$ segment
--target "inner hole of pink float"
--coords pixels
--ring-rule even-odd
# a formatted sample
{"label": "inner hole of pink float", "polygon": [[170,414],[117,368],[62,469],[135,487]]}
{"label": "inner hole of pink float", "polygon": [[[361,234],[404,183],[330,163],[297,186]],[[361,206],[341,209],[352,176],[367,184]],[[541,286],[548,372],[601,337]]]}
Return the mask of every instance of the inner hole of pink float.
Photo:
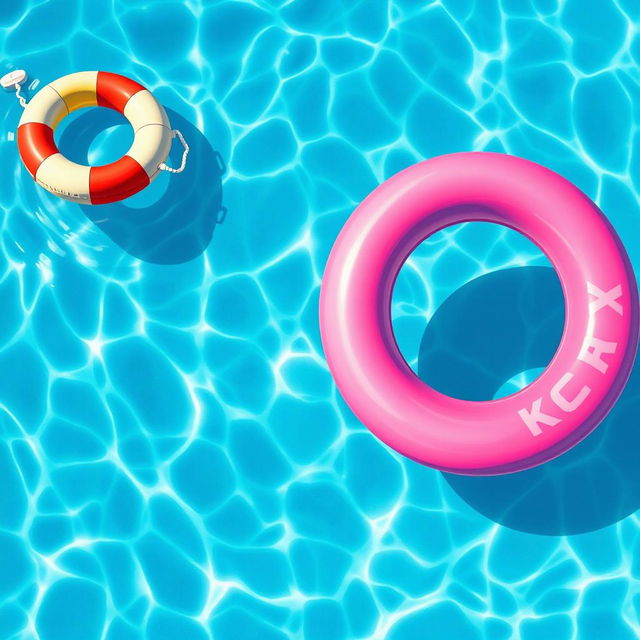
{"label": "inner hole of pink float", "polygon": [[391,309],[392,326],[400,352],[413,371],[427,384],[444,394],[464,400],[485,401],[513,394],[535,380],[549,364],[559,345],[564,325],[564,299],[559,279],[549,260],[539,247],[520,233],[496,223],[471,222],[450,226],[430,236],[417,247],[402,266],[393,290]]}

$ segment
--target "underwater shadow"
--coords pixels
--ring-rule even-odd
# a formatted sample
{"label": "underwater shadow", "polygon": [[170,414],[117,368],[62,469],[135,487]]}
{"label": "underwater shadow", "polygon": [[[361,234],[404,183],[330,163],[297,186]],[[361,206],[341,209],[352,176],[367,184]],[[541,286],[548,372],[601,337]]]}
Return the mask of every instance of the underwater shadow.
{"label": "underwater shadow", "polygon": [[[424,333],[419,352],[419,376],[425,382],[447,395],[474,400],[485,400],[493,397],[505,382],[521,372],[546,366],[556,349],[562,330],[564,318],[564,299],[555,270],[545,267],[525,267],[503,270],[477,278],[454,293],[437,310]],[[640,360],[635,365],[629,381],[618,402],[604,421],[583,441],[556,459],[529,470],[501,476],[477,477],[443,474],[451,488],[469,505],[497,523],[525,532],[547,535],[568,535],[589,532],[617,522],[640,508],[640,469],[637,453],[640,448]]]}
{"label": "underwater shadow", "polygon": [[[172,127],[181,131],[190,147],[187,165],[183,173],[175,175],[163,173],[148,187],[140,193],[123,201],[104,205],[79,205],[85,215],[115,243],[131,255],[144,261],[159,264],[176,264],[186,262],[199,256],[210,243],[216,225],[224,220],[227,211],[222,205],[222,176],[226,168],[220,155],[196,127],[175,111],[166,109]],[[112,128],[127,123],[122,115],[110,109],[92,109],[82,113],[65,128],[60,139],[60,147],[69,158],[78,163],[88,164],[92,141]],[[181,164],[182,146],[174,141],[167,164],[176,167]]]}

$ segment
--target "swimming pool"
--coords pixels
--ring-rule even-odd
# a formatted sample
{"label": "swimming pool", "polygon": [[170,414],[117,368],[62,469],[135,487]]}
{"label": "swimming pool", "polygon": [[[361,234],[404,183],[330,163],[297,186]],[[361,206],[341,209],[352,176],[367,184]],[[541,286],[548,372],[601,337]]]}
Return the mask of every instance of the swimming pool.
{"label": "swimming pool", "polygon": [[[20,165],[13,135],[21,110],[12,96],[2,96],[0,301],[0,637],[48,640],[195,640],[508,639],[627,640],[640,632],[637,553],[640,488],[636,462],[640,372],[636,371],[615,410],[593,435],[560,459],[529,472],[488,479],[447,476],[405,460],[379,443],[351,414],[334,388],[320,346],[317,313],[320,279],[332,243],[355,205],[386,177],[427,156],[466,150],[504,151],[538,161],[573,181],[603,208],[639,267],[637,228],[639,96],[637,2],[532,0],[411,2],[313,0],[234,2],[18,0],[0,5],[2,70],[23,66],[42,84],[75,70],[104,69],[132,76],[153,90],[193,148],[186,174],[160,177],[147,191],[121,204],[92,208],[65,203],[36,187]],[[393,322],[403,354],[425,380],[450,394],[480,399],[508,393],[534,376],[552,355],[562,324],[562,297],[554,273],[534,245],[499,227],[472,224],[448,230],[422,245],[402,271],[394,295]],[[127,149],[130,133],[116,114],[80,111],[57,136],[62,149],[76,161],[105,162]]]}

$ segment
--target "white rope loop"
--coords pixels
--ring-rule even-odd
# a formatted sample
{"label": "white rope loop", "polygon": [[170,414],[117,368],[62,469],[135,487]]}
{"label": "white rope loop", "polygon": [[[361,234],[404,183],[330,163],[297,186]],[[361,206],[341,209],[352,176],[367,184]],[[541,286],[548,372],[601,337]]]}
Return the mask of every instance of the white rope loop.
{"label": "white rope loop", "polygon": [[177,130],[172,130],[172,137],[178,137],[184,149],[180,166],[178,168],[174,168],[167,166],[164,162],[159,165],[159,169],[165,171],[172,173],[180,173],[185,170],[187,158],[189,151],[189,147],[180,131],[176,129]]}
{"label": "white rope loop", "polygon": [[21,84],[17,84],[15,85],[16,91],[16,96],[18,100],[20,105],[22,108],[26,108],[27,104],[27,102],[23,95],[22,96],[20,92],[21,88]]}
{"label": "white rope loop", "polygon": [[15,94],[22,108],[25,108],[27,104],[25,97],[21,93],[22,85],[27,81],[28,75],[26,71],[22,69],[15,69],[7,73],[6,73],[0,77],[0,86],[7,91],[15,91]]}

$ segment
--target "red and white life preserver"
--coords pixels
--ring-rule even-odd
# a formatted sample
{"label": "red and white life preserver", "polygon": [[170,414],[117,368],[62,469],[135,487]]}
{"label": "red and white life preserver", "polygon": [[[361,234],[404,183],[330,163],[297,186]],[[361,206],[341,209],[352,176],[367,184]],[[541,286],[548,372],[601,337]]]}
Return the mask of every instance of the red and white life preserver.
{"label": "red and white life preserver", "polygon": [[[67,75],[43,87],[27,104],[18,127],[17,139],[20,156],[28,171],[41,186],[59,197],[86,204],[104,204],[124,199],[142,190],[155,178],[168,156],[172,139],[172,132],[165,110],[150,92],[137,82],[117,74],[100,71],[86,71]],[[122,113],[132,125],[135,133],[132,146],[124,156],[115,162],[101,166],[85,166],[72,162],[59,152],[54,140],[54,130],[62,119],[74,110],[90,106],[109,107]]]}

